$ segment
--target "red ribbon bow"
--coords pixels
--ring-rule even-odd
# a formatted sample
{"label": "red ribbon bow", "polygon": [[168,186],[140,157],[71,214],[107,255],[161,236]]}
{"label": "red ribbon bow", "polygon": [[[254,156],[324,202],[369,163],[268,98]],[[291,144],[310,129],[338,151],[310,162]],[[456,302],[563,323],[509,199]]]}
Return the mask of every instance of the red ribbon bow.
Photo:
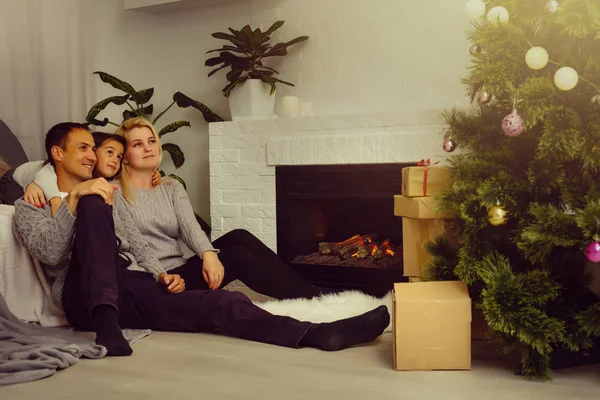
{"label": "red ribbon bow", "polygon": [[428,174],[428,170],[429,166],[438,164],[440,162],[439,161],[433,164],[432,165],[430,159],[424,160],[426,159],[423,159],[417,163],[419,167],[424,167],[423,191],[423,196],[426,197],[427,195],[427,188]]}

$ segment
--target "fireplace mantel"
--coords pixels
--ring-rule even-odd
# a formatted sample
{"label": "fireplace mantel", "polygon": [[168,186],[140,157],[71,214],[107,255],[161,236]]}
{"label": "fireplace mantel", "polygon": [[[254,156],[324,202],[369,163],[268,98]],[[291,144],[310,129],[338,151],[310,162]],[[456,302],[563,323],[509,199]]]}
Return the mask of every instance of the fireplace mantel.
{"label": "fireplace mantel", "polygon": [[443,123],[440,109],[390,114],[369,114],[270,119],[266,120],[220,122],[209,124],[210,149],[209,154],[210,166],[211,222],[213,233],[213,240],[234,229],[241,228],[251,231],[272,249],[276,251],[276,222],[275,167],[279,165],[328,165],[351,164],[408,163],[428,158],[434,161],[443,161],[447,155],[442,148]]}

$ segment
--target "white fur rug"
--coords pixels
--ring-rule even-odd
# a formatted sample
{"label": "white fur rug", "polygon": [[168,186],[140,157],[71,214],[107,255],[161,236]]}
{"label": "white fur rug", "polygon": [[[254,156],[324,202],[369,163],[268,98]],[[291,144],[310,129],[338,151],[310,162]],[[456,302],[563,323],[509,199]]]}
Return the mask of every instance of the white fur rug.
{"label": "white fur rug", "polygon": [[[301,321],[307,321],[315,323],[326,322],[331,322],[359,315],[374,309],[381,305],[386,305],[391,318],[392,308],[392,291],[382,298],[378,298],[370,296],[358,291],[347,291],[337,294],[330,294],[310,299],[300,299],[278,300],[263,302],[255,302],[256,305],[269,312],[276,315],[287,316],[294,318]],[[386,332],[391,332],[391,321],[385,331]]]}

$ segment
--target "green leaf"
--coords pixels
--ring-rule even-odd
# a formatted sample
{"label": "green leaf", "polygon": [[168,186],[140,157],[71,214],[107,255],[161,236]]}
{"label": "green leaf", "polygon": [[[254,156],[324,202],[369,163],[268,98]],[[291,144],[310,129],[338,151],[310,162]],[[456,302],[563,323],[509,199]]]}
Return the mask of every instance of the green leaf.
{"label": "green leaf", "polygon": [[181,167],[184,163],[185,162],[185,158],[183,153],[178,145],[170,143],[164,143],[166,144],[162,144],[162,149],[170,154],[174,164],[177,169]]}
{"label": "green leaf", "polygon": [[99,75],[100,79],[104,82],[109,84],[115,88],[131,95],[131,96],[135,96],[137,92],[132,85],[113,76],[104,72],[97,71],[93,73]]}
{"label": "green leaf", "polygon": [[240,53],[247,54],[245,50],[233,46],[225,45],[223,47],[219,49],[215,49],[207,51],[205,54],[207,54],[215,52],[229,51],[236,52]]}
{"label": "green leaf", "polygon": [[130,111],[132,110],[124,110],[122,116],[123,114],[123,121],[133,118],[140,117],[144,117],[147,115],[151,115],[153,112],[153,105],[151,104],[141,109],[143,110]]}
{"label": "green leaf", "polygon": [[100,101],[90,108],[86,117],[86,121],[94,120],[95,117],[111,103],[118,105],[122,105],[129,99],[129,94],[124,96],[115,96],[109,97]]}
{"label": "green leaf", "polygon": [[244,82],[249,79],[249,76],[244,76],[246,77],[241,77],[239,78],[235,81],[231,82],[222,89],[222,91],[225,96],[225,97],[229,97],[230,95],[231,90],[237,85]]}
{"label": "green leaf", "polygon": [[187,189],[187,187],[183,179],[178,176],[174,174],[171,174],[168,176],[178,181],[183,185],[184,189],[188,190]]}
{"label": "green leaf", "polygon": [[222,65],[222,66],[211,71],[208,75],[208,77],[209,77],[213,75],[217,72],[225,68],[230,67],[227,65]]}
{"label": "green leaf", "polygon": [[185,121],[181,120],[169,124],[161,129],[159,133],[158,132],[159,137],[161,137],[166,134],[169,133],[173,132],[184,126],[190,127],[191,126],[189,122],[190,121]]}
{"label": "green leaf", "polygon": [[195,108],[201,112],[205,121],[210,123],[211,122],[220,122],[225,120],[215,113],[203,104],[197,101],[192,99],[184,94],[180,92],[176,92],[173,96],[173,100],[177,103],[178,106],[184,108],[191,107]]}
{"label": "green leaf", "polygon": [[152,97],[154,93],[154,88],[150,88],[142,90],[136,92],[136,94],[132,96],[133,100],[139,105],[143,105],[143,104],[148,102]]}
{"label": "green leaf", "polygon": [[276,21],[266,32],[265,30],[265,35],[269,36],[270,35],[282,26],[283,26],[285,21]]}
{"label": "green leaf", "polygon": [[103,127],[107,125],[109,123],[109,119],[107,118],[103,118],[105,119],[101,121],[93,118],[91,119],[87,119],[88,125],[91,125]]}
{"label": "green leaf", "polygon": [[205,62],[205,66],[209,66],[210,67],[215,66],[223,62],[221,56],[218,56],[207,59]]}
{"label": "green leaf", "polygon": [[218,39],[227,40],[231,42],[237,46],[241,48],[245,47],[245,46],[244,42],[231,35],[222,32],[218,32],[212,34],[213,37]]}

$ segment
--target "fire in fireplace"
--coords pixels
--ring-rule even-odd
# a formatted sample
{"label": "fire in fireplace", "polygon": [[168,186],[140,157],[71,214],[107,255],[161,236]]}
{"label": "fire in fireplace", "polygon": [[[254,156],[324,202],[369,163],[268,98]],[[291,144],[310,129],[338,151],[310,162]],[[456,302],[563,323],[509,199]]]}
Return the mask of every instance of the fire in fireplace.
{"label": "fire in fireplace", "polygon": [[377,239],[377,234],[368,234],[366,235],[355,235],[341,242],[320,242],[318,245],[318,251],[309,255],[302,255],[295,257],[291,263],[321,265],[333,265],[370,268],[392,268],[401,266],[402,262],[402,249],[395,245],[388,239],[379,242]]}

